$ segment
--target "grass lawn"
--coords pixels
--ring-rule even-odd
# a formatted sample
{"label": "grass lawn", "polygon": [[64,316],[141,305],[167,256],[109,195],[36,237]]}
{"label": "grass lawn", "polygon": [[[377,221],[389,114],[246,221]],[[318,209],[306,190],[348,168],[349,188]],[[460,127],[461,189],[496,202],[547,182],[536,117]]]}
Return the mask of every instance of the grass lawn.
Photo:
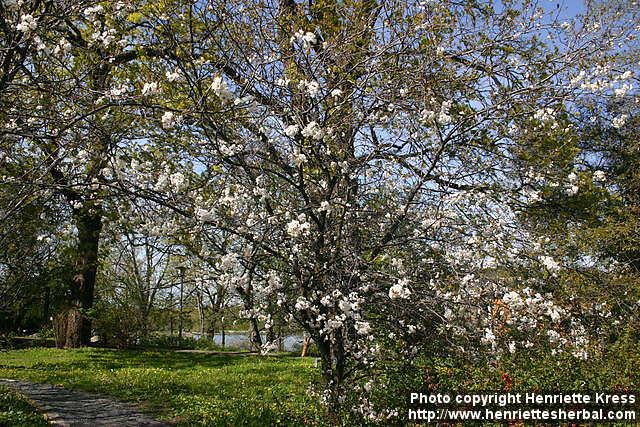
{"label": "grass lawn", "polygon": [[[315,401],[307,393],[308,385],[319,376],[312,358],[243,356],[239,355],[214,355],[153,351],[93,349],[64,350],[45,348],[20,350],[0,351],[0,378],[11,378],[56,384],[67,388],[101,392],[136,404],[144,411],[161,420],[181,425],[297,425],[314,422],[319,417]],[[0,414],[6,409],[0,405]]]}
{"label": "grass lawn", "polygon": [[0,426],[23,426],[36,427],[49,425],[41,414],[39,414],[33,406],[22,397],[4,386],[0,386]]}

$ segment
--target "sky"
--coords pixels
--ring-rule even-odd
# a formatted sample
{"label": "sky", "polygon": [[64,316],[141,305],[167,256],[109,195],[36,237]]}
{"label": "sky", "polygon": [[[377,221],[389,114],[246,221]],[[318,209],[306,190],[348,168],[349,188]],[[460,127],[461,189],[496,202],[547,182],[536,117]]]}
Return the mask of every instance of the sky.
{"label": "sky", "polygon": [[585,8],[584,1],[582,0],[541,0],[540,5],[544,7],[547,10],[551,11],[557,9],[558,5],[563,12],[562,14],[567,18],[573,17],[577,14],[583,12]]}

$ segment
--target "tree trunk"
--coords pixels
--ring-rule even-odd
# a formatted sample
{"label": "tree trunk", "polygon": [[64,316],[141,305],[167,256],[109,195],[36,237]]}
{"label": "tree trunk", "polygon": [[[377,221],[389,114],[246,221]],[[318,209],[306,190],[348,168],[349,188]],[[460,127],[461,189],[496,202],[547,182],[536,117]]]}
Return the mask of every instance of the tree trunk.
{"label": "tree trunk", "polygon": [[309,336],[304,336],[303,338],[301,354],[301,357],[306,357],[308,352],[308,349],[310,345],[311,337]]}
{"label": "tree trunk", "polygon": [[79,309],[71,308],[58,314],[54,320],[56,344],[57,348],[78,348],[85,344],[83,344],[81,332],[85,321],[84,317]]}
{"label": "tree trunk", "polygon": [[344,348],[340,343],[342,338],[340,335],[336,336],[336,342],[333,343],[323,339],[324,337],[318,334],[313,334],[314,331],[308,331],[314,339],[321,361],[321,368],[325,391],[328,392],[326,403],[327,417],[337,425],[342,404],[341,398],[344,394],[343,384],[345,371],[346,360]]}
{"label": "tree trunk", "polygon": [[276,343],[277,336],[276,334],[273,326],[270,326],[266,331],[266,337],[267,343],[271,346],[275,341]]}
{"label": "tree trunk", "polygon": [[146,307],[140,315],[140,336],[137,338],[145,338],[148,336],[149,332],[149,323],[150,311]]}
{"label": "tree trunk", "polygon": [[48,285],[45,289],[44,299],[43,306],[43,318],[45,323],[50,321],[50,317],[51,295],[51,289]]}
{"label": "tree trunk", "polygon": [[102,219],[99,213],[88,213],[87,211],[100,209],[90,205],[77,214],[76,221],[78,232],[78,242],[76,250],[75,272],[71,284],[71,308],[59,315],[56,328],[58,332],[57,337],[59,347],[74,348],[89,345],[91,336],[91,320],[87,315],[87,311],[93,307],[98,258],[98,249],[100,234],[102,226]]}
{"label": "tree trunk", "polygon": [[200,335],[203,337],[205,334],[205,310],[203,298],[202,294],[199,290],[196,294],[199,319],[200,327]]}
{"label": "tree trunk", "polygon": [[173,312],[174,308],[173,303],[173,294],[172,290],[170,290],[169,295],[169,327],[170,335],[173,336],[174,334],[174,321]]}
{"label": "tree trunk", "polygon": [[260,350],[263,344],[261,335],[260,334],[260,330],[258,324],[258,322],[256,318],[251,318],[250,321],[252,330],[251,331],[251,341],[252,345],[255,349]]}

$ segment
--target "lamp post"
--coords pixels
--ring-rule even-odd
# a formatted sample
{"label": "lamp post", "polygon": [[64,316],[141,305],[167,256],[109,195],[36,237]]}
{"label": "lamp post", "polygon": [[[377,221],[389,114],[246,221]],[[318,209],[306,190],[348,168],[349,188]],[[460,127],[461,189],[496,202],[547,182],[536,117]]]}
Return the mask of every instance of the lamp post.
{"label": "lamp post", "polygon": [[172,283],[169,292],[169,324],[170,334],[172,337],[174,333],[174,329],[173,302],[173,285]]}
{"label": "lamp post", "polygon": [[184,282],[185,272],[188,267],[181,265],[176,268],[179,270],[180,276],[179,299],[179,311],[178,328],[179,326],[178,335],[181,340],[183,334],[183,304],[184,286]]}

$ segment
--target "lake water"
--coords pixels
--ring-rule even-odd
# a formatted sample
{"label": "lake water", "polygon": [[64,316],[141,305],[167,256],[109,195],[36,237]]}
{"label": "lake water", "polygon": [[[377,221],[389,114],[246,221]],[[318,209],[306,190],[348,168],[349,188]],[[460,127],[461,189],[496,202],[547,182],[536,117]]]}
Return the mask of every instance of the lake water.
{"label": "lake water", "polygon": [[[251,347],[250,339],[248,333],[231,332],[225,334],[225,345],[228,347],[236,348],[245,350]],[[297,351],[301,350],[303,340],[302,335],[294,334],[285,336],[283,341],[284,347],[284,351]],[[222,336],[219,332],[214,335],[214,342],[218,345],[222,345]],[[203,338],[203,335],[198,333],[192,333],[191,336],[197,340]],[[263,342],[266,341],[266,337],[262,335]]]}

